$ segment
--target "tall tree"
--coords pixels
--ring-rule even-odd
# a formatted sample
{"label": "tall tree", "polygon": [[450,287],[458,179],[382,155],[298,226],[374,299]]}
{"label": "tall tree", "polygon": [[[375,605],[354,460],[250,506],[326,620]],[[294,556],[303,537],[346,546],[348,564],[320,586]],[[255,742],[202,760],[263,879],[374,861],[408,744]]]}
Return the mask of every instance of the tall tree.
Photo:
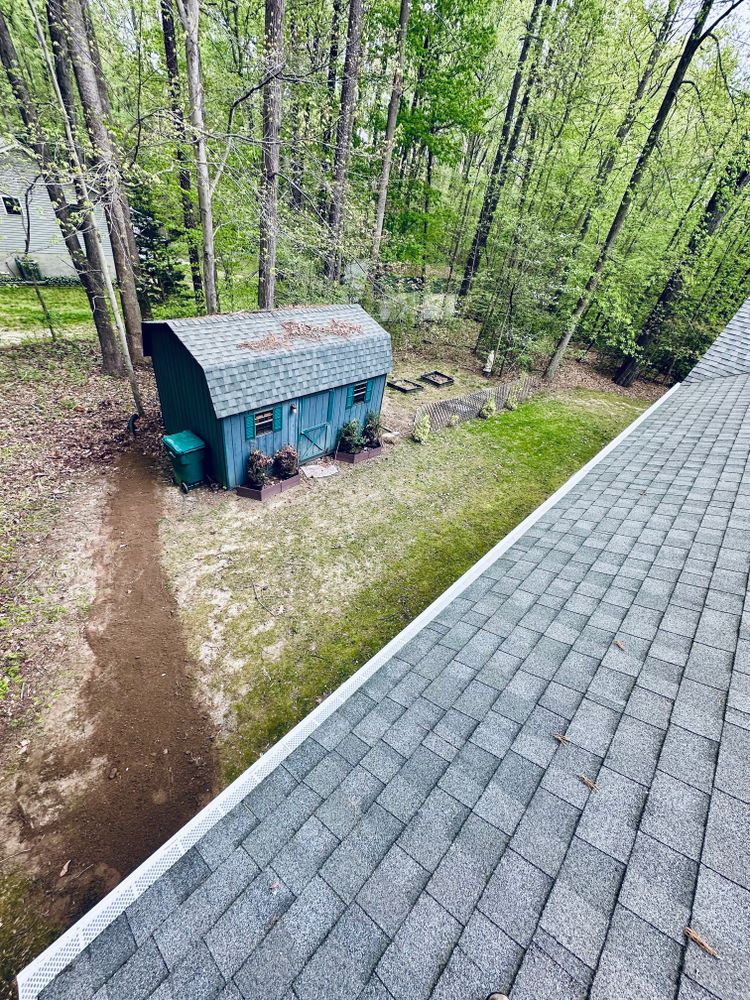
{"label": "tall tree", "polygon": [[260,237],[258,303],[261,308],[274,309],[278,226],[278,196],[280,163],[281,75],[283,60],[283,38],[284,0],[265,0],[264,84],[263,103],[262,178],[260,208]]}
{"label": "tall tree", "polygon": [[80,0],[65,0],[65,20],[62,26],[71,58],[87,129],[95,158],[100,165],[102,177],[101,187],[109,226],[110,240],[124,316],[129,354],[134,362],[142,360],[141,317],[128,233],[129,224],[123,207],[126,202],[118,153],[109,125],[110,117],[102,99],[101,85],[96,63],[90,48],[89,35]]}
{"label": "tall tree", "polygon": [[465,266],[463,278],[458,292],[459,300],[465,299],[471,289],[485,250],[494,219],[510,157],[509,150],[518,98],[524,76],[525,66],[536,36],[537,26],[544,5],[548,4],[551,0],[533,0],[533,5],[522,43],[507,103],[499,142],[490,171],[488,182],[474,235]]}
{"label": "tall tree", "polygon": [[545,378],[549,380],[553,378],[570,341],[577,331],[590,306],[601,279],[603,271],[641,185],[649,162],[669,117],[692,60],[705,40],[726,17],[744,1],[738,0],[728,3],[712,24],[705,27],[716,0],[701,0],[701,4],[696,14],[690,34],[686,41],[644,145],[639,155],[588,280],[545,371]]}
{"label": "tall tree", "polygon": [[[87,181],[76,143],[68,107],[60,89],[54,70],[53,58],[46,40],[33,0],[27,0],[32,17],[37,43],[42,53],[47,71],[51,80],[56,102],[63,118],[66,150],[71,167],[76,175],[86,206],[92,203]],[[102,243],[98,228],[94,225],[93,230],[96,258],[95,265],[102,277],[108,303],[112,313],[117,331],[125,370],[138,414],[142,416],[145,412],[130,353],[126,329],[109,270],[106,264]]]}
{"label": "tall tree", "polygon": [[89,206],[83,205],[72,208],[67,199],[58,168],[41,125],[38,110],[22,71],[6,19],[0,9],[0,59],[17,103],[18,111],[26,132],[27,141],[40,166],[43,180],[67,249],[74,267],[81,281],[88,299],[99,340],[104,370],[111,374],[121,373],[122,365],[111,321],[106,308],[101,275],[81,249],[78,239],[78,230],[86,231],[97,226]]}
{"label": "tall tree", "polygon": [[182,216],[187,242],[191,277],[196,303],[200,308],[203,303],[203,289],[198,247],[195,238],[196,218],[192,195],[192,188],[189,164],[185,153],[187,138],[182,103],[176,35],[172,4],[171,0],[161,0],[161,20],[168,80],[172,119],[177,142],[175,151],[178,168],[178,177],[181,199]]}
{"label": "tall tree", "polygon": [[337,129],[332,191],[328,223],[330,228],[329,245],[325,265],[326,276],[334,280],[339,280],[341,276],[341,245],[346,197],[346,185],[351,149],[362,46],[361,40],[363,13],[363,0],[350,0],[347,31],[346,50],[339,119]]}
{"label": "tall tree", "polygon": [[376,271],[378,266],[392,162],[398,114],[402,96],[406,42],[411,5],[411,0],[401,0],[398,32],[396,48],[396,60],[388,109],[383,151],[383,162],[379,181],[376,214],[372,243],[371,256],[370,279],[374,288],[377,282]]}
{"label": "tall tree", "polygon": [[177,0],[177,7],[184,30],[192,138],[195,151],[198,201],[202,234],[202,262],[206,312],[210,314],[218,313],[219,307],[216,280],[216,261],[214,241],[213,196],[209,169],[205,119],[203,81],[199,34],[200,5],[198,0]]}
{"label": "tall tree", "polygon": [[637,375],[639,363],[644,354],[658,339],[662,331],[674,315],[683,293],[686,277],[700,255],[707,242],[718,230],[736,199],[750,183],[750,149],[746,149],[740,165],[735,160],[729,163],[712,195],[706,203],[700,219],[692,231],[685,251],[676,267],[672,271],[643,325],[635,344],[635,353],[630,357],[626,358],[616,373],[614,381],[621,386],[630,386]]}

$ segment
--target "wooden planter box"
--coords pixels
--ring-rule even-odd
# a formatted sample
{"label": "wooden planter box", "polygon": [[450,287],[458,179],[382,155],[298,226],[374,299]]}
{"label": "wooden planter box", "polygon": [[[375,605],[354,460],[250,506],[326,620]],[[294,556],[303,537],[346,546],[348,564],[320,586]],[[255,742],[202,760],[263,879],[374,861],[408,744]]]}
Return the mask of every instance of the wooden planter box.
{"label": "wooden planter box", "polygon": [[260,489],[256,489],[251,487],[241,486],[236,488],[236,492],[238,496],[252,499],[259,501],[264,501],[270,498],[288,490],[298,485],[300,481],[300,472],[284,480],[275,481],[267,484]]}
{"label": "wooden planter box", "polygon": [[381,445],[375,448],[367,448],[360,452],[354,453],[344,452],[337,450],[335,454],[334,459],[341,462],[355,465],[379,456],[383,449]]}

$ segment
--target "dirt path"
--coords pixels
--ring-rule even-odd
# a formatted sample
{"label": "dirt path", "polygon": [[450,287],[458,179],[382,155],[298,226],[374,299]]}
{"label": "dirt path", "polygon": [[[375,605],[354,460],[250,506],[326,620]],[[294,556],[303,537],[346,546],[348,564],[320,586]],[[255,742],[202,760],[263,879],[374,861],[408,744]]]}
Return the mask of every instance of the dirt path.
{"label": "dirt path", "polygon": [[119,460],[98,547],[96,597],[89,613],[86,640],[93,655],[92,667],[82,685],[68,739],[31,749],[17,774],[14,787],[16,835],[28,852],[25,864],[42,896],[37,902],[46,908],[45,919],[62,928],[83,913],[200,809],[213,792],[215,778],[213,736],[207,713],[197,704],[191,679],[193,668],[182,634],[175,600],[167,588],[159,557],[160,490],[152,467],[145,458],[130,452]]}

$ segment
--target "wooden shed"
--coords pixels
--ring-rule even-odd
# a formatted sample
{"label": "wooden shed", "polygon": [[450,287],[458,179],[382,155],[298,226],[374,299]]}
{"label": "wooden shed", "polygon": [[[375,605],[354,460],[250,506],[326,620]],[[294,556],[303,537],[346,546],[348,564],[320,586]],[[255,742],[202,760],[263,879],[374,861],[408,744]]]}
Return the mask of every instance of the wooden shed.
{"label": "wooden shed", "polygon": [[211,478],[229,488],[244,484],[249,451],[258,449],[272,456],[285,443],[295,446],[303,463],[334,451],[341,427],[352,418],[363,422],[368,412],[380,412],[386,377],[392,366],[390,335],[357,304],[301,307],[143,323],[144,352],[152,358],[166,433],[190,430],[207,442],[206,471]]}

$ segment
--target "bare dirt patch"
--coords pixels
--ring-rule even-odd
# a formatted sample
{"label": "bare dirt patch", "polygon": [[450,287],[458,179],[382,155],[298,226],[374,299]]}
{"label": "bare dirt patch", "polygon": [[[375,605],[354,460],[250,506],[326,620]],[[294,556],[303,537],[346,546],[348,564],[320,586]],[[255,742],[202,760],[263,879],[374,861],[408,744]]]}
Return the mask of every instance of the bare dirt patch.
{"label": "bare dirt patch", "polygon": [[16,751],[18,760],[0,790],[4,860],[20,854],[23,874],[31,880],[25,905],[34,907],[49,925],[62,929],[91,906],[197,812],[215,791],[213,735],[207,712],[200,706],[192,680],[195,670],[182,635],[176,602],[168,587],[158,557],[162,491],[151,461],[135,451],[118,459],[95,553],[96,595],[89,612],[80,653],[57,678],[62,690],[45,716],[43,730],[32,730]]}

